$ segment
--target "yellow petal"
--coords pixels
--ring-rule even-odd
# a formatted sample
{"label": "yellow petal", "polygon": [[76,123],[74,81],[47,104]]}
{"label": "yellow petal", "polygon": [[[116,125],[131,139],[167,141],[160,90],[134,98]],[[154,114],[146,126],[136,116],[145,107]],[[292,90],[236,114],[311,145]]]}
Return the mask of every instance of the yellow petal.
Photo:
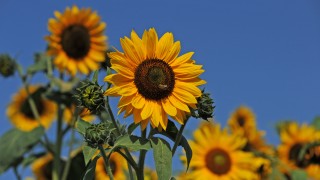
{"label": "yellow petal", "polygon": [[188,91],[190,93],[194,96],[197,97],[201,96],[202,93],[200,89],[194,85],[190,83],[180,82],[182,81],[176,81],[175,84],[175,89],[176,87],[178,92],[180,90],[178,89]]}
{"label": "yellow petal", "polygon": [[170,102],[168,98],[166,98],[161,100],[162,104],[162,106],[165,112],[171,116],[173,117],[176,116],[177,112],[176,106],[175,108]]}
{"label": "yellow petal", "polygon": [[170,64],[172,63],[170,62],[173,62],[179,54],[181,49],[180,41],[177,41],[177,43],[176,41],[170,51],[164,59],[164,60]]}
{"label": "yellow petal", "polygon": [[168,98],[172,105],[173,105],[177,108],[184,111],[189,112],[190,112],[190,110],[188,106],[184,103],[175,97],[176,96],[170,95]]}
{"label": "yellow petal", "polygon": [[145,106],[145,101],[146,101],[144,97],[142,97],[138,92],[137,94],[134,98],[133,96],[132,104],[135,108],[139,109],[143,108],[144,104]]}
{"label": "yellow petal", "polygon": [[166,33],[161,37],[157,46],[156,53],[157,58],[162,59],[166,58],[165,57],[172,48],[174,39],[172,33],[166,32],[168,33]]}
{"label": "yellow petal", "polygon": [[171,62],[170,66],[173,67],[177,66],[181,64],[183,64],[190,60],[194,53],[195,52],[189,52],[187,53],[182,55],[177,58],[173,61]]}
{"label": "yellow petal", "polygon": [[154,107],[153,103],[151,102],[153,101],[147,100],[146,99],[146,103],[143,109],[142,108],[141,116],[143,120],[147,119],[148,118],[152,115]]}

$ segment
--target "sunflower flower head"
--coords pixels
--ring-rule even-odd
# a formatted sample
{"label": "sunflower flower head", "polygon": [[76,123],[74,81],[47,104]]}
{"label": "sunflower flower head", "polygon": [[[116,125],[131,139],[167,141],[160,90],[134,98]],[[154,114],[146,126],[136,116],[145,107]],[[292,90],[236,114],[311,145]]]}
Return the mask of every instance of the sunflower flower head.
{"label": "sunflower flower head", "polygon": [[68,71],[73,77],[79,71],[83,74],[89,74],[90,72],[98,69],[101,62],[105,61],[105,52],[108,48],[106,43],[107,37],[103,34],[106,27],[105,23],[101,22],[100,18],[96,12],[94,12],[89,8],[85,8],[79,9],[76,5],[70,8],[68,6],[63,13],[56,11],[54,12],[55,18],[49,19],[48,25],[48,29],[52,34],[46,37],[46,39],[49,43],[48,54],[54,56],[54,64],[61,72]]}
{"label": "sunflower flower head", "polygon": [[[111,128],[111,124],[109,123],[100,123],[98,124],[90,124],[92,125],[88,127],[85,132],[85,140],[88,144],[90,146],[94,148],[96,148],[100,145],[102,145],[106,143],[113,142],[114,138],[115,138],[113,132],[114,128]],[[114,144],[109,143],[112,145]]]}
{"label": "sunflower flower head", "polygon": [[[28,85],[28,92],[25,88],[21,88],[19,92],[13,96],[12,102],[8,106],[7,111],[7,115],[12,124],[17,128],[23,131],[30,131],[40,126],[40,125],[48,129],[54,120],[55,120],[57,108],[55,103],[45,98],[43,94],[46,88],[40,86],[32,85]],[[33,101],[33,109],[28,99],[30,97]],[[38,111],[38,116],[34,115],[34,111]]]}
{"label": "sunflower flower head", "polygon": [[0,74],[4,77],[8,77],[13,75],[16,69],[16,64],[14,59],[12,58],[7,54],[0,54]]}
{"label": "sunflower flower head", "polygon": [[192,116],[196,118],[201,118],[205,120],[208,120],[208,118],[212,118],[215,106],[213,105],[214,101],[213,100],[210,96],[210,93],[205,93],[203,88],[201,97],[198,97],[197,100],[197,114],[193,109],[192,112]]}
{"label": "sunflower flower head", "polygon": [[[293,121],[285,125],[287,126],[281,129],[280,134],[281,143],[278,147],[278,153],[281,161],[285,164],[291,169],[300,169],[305,170],[310,178],[320,179],[320,156],[318,144],[320,141],[320,131],[316,129],[312,126],[305,124],[300,125]],[[301,156],[301,151],[304,151],[302,158]]]}
{"label": "sunflower flower head", "polygon": [[105,105],[105,101],[102,88],[103,87],[99,86],[97,82],[92,82],[87,80],[80,82],[80,87],[75,90],[77,90],[75,96],[78,101],[80,106],[82,106],[86,108],[90,111],[94,113],[98,113]]}
{"label": "sunflower flower head", "polygon": [[152,28],[143,32],[142,38],[139,37],[135,31],[131,31],[131,37],[125,37],[120,39],[121,45],[124,52],[116,51],[108,54],[111,59],[111,68],[117,72],[105,77],[104,80],[114,85],[106,91],[104,95],[111,96],[121,96],[118,107],[120,109],[118,113],[125,112],[124,117],[133,114],[134,123],[140,123],[143,130],[150,122],[153,128],[166,129],[168,121],[168,115],[181,124],[183,124],[187,116],[191,114],[190,108],[196,109],[197,99],[203,92],[197,87],[206,83],[198,77],[204,72],[201,65],[196,65],[192,59],[193,51],[179,56],[181,46],[179,41],[174,41],[172,33],[165,33],[162,37],[158,38],[155,28]]}
{"label": "sunflower flower head", "polygon": [[[225,129],[221,129],[219,124],[215,124],[208,122],[203,122],[197,130],[194,131],[194,139],[189,142],[191,147],[193,151],[193,156],[190,163],[190,169],[186,179],[248,179],[256,179],[257,175],[256,174],[257,169],[263,164],[259,161],[255,161],[256,159],[252,153],[242,151],[241,149],[245,146],[246,140],[238,135],[233,134],[229,134]],[[182,155],[181,160],[186,163],[186,157]]]}

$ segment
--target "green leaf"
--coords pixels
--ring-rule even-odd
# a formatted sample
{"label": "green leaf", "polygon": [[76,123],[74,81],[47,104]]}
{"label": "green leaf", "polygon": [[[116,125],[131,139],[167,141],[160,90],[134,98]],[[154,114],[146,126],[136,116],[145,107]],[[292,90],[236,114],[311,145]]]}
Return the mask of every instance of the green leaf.
{"label": "green leaf", "polygon": [[98,75],[99,71],[97,70],[95,71],[94,72],[94,76],[93,74],[92,82],[95,82],[93,83],[98,82]]}
{"label": "green leaf", "polygon": [[291,179],[294,180],[304,180],[308,179],[308,175],[307,175],[306,171],[300,170],[294,170],[290,172]]}
{"label": "green leaf", "polygon": [[92,125],[88,122],[81,119],[78,119],[75,124],[75,128],[78,132],[84,136],[87,128]]}
{"label": "green leaf", "polygon": [[83,178],[81,179],[86,180],[93,180],[95,175],[95,173],[96,163],[99,157],[100,156],[95,157],[87,166],[84,175],[83,173]]}
{"label": "green leaf", "polygon": [[46,152],[41,152],[43,153],[32,154],[22,160],[21,165],[25,168],[35,161],[37,159],[46,154],[44,153]]}
{"label": "green leaf", "polygon": [[133,122],[133,123],[128,126],[128,134],[131,135],[132,133],[140,124],[138,122],[137,124]]}
{"label": "green leaf", "polygon": [[320,130],[320,116],[317,116],[317,118],[316,116],[311,124],[318,130]]}
{"label": "green leaf", "polygon": [[28,75],[29,74],[33,74],[39,71],[42,71],[47,69],[47,61],[51,60],[49,59],[51,58],[43,53],[36,53],[35,56],[35,64],[31,65],[27,70]]}
{"label": "green leaf", "polygon": [[[179,131],[175,125],[172,121],[168,120],[168,123],[166,131],[158,132],[157,133],[161,134],[167,137],[173,141],[174,142],[177,136],[178,132]],[[192,150],[187,140],[184,136],[182,136],[180,141],[179,146],[182,146],[184,149],[186,153],[187,161],[187,169],[185,170],[188,170],[190,162],[192,158]]]}
{"label": "green leaf", "polygon": [[0,150],[0,174],[5,171],[11,166],[12,166],[15,161],[22,158],[23,154],[30,150],[40,139],[44,133],[45,132],[44,128],[40,127],[39,127],[29,132],[19,131],[21,130],[16,129],[12,129],[7,132],[0,137],[0,145],[1,143]]}
{"label": "green leaf", "polygon": [[115,150],[117,148],[121,147],[125,147],[132,151],[144,150],[148,150],[152,148],[151,147],[149,140],[137,136],[131,135],[124,135],[122,136],[116,140],[114,145],[111,151]]}
{"label": "green leaf", "polygon": [[99,149],[93,148],[89,147],[91,146],[84,145],[83,148],[83,152],[85,163],[85,165],[87,165],[89,161],[90,161],[97,151]]}
{"label": "green leaf", "polygon": [[153,155],[155,163],[158,179],[170,179],[172,175],[172,156],[170,146],[168,142],[161,138],[152,138],[151,141],[152,146],[153,150]]}

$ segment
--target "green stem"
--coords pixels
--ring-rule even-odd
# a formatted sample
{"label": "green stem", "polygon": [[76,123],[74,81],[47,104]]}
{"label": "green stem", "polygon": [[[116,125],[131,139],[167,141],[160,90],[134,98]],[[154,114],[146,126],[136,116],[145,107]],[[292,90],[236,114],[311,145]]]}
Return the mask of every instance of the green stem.
{"label": "green stem", "polygon": [[58,117],[57,122],[58,120],[57,126],[57,130],[56,145],[56,149],[54,157],[54,162],[53,175],[52,173],[53,180],[58,180],[61,178],[59,177],[61,173],[60,160],[61,153],[62,141],[63,136],[62,131],[62,127],[63,123],[62,121],[63,115],[64,105],[60,104],[58,104]]}
{"label": "green stem", "polygon": [[17,166],[15,166],[13,167],[14,173],[15,175],[17,180],[21,180],[21,177],[18,172]]}
{"label": "green stem", "polygon": [[[114,116],[110,106],[109,104],[109,100],[107,96],[107,98],[106,107],[109,114],[112,122],[116,129],[118,134],[121,136],[122,135]],[[128,149],[124,147],[125,153],[128,158],[133,160],[134,164],[136,164],[131,155]],[[129,172],[130,178],[134,179],[133,178],[133,173],[131,168],[129,168]],[[137,169],[136,166],[132,166],[135,170],[137,173]],[[128,160],[127,163],[128,167],[130,167],[130,164]]]}
{"label": "green stem", "polygon": [[177,136],[175,140],[174,145],[172,149],[172,155],[173,157],[175,153],[178,146],[179,146],[182,136],[183,131],[187,123],[189,118],[187,118],[184,124],[182,124],[178,132]]}
{"label": "green stem", "polygon": [[[138,169],[137,176],[138,180],[144,180],[144,164],[145,158],[147,151],[145,150],[140,150],[139,161],[138,165]],[[142,138],[146,138],[146,129],[141,131],[141,136]]]}
{"label": "green stem", "polygon": [[102,145],[97,146],[99,147],[100,153],[102,156],[104,160],[106,171],[110,179],[111,180],[113,180],[114,179],[111,168],[110,167],[109,161],[105,153],[105,151]]}

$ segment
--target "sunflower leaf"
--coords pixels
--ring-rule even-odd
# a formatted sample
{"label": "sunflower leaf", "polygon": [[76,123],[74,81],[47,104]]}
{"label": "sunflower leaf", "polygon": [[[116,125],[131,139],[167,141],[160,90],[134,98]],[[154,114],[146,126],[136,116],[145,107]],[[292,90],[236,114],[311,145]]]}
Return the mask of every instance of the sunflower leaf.
{"label": "sunflower leaf", "polygon": [[90,123],[85,121],[81,119],[79,119],[76,121],[75,128],[78,132],[84,136],[85,136],[86,129],[91,125]]}
{"label": "sunflower leaf", "polygon": [[[172,121],[168,120],[168,123],[166,131],[160,131],[162,132],[157,131],[157,133],[161,134],[167,137],[173,141],[174,143],[177,136],[179,130],[178,129]],[[184,149],[186,153],[187,163],[187,169],[185,170],[188,170],[189,166],[192,156],[192,150],[187,140],[184,136],[182,136],[180,141],[179,146],[182,146]]]}
{"label": "sunflower leaf", "polygon": [[125,147],[132,151],[144,150],[148,150],[151,149],[151,145],[149,141],[147,139],[132,135],[123,135],[115,141],[113,148],[112,147],[111,152],[115,150],[117,148]]}
{"label": "sunflower leaf", "polygon": [[32,154],[27,157],[23,158],[22,162],[21,163],[22,167],[25,168],[35,161],[35,160],[44,155],[45,155],[45,152],[40,152],[42,153]]}
{"label": "sunflower leaf", "polygon": [[98,75],[99,71],[97,69],[96,72],[95,70],[92,78],[92,82],[96,83],[97,81],[98,83]]}
{"label": "sunflower leaf", "polygon": [[159,138],[155,137],[151,139],[151,145],[152,143],[154,162],[155,160],[156,171],[159,179],[170,179],[172,174],[172,159],[170,146],[168,142],[161,138]]}
{"label": "sunflower leaf", "polygon": [[86,166],[88,163],[94,156],[98,149],[90,147],[91,146],[84,145],[83,148],[83,152],[85,164]]}
{"label": "sunflower leaf", "polygon": [[1,143],[0,150],[0,174],[5,171],[11,166],[14,166],[16,162],[21,163],[21,161],[16,161],[22,158],[23,154],[30,150],[36,143],[38,143],[45,131],[43,127],[39,127],[29,132],[19,131],[21,130],[16,129],[12,129],[7,132],[0,137],[0,145]]}
{"label": "sunflower leaf", "polygon": [[312,122],[312,125],[318,130],[320,130],[320,116],[317,116],[317,118],[316,116]]}
{"label": "sunflower leaf", "polygon": [[29,67],[28,66],[27,73],[29,74],[33,74],[37,72],[42,71],[47,69],[47,62],[49,59],[49,57],[43,53],[37,53],[34,55],[35,59],[35,64],[34,64]]}
{"label": "sunflower leaf", "polygon": [[94,179],[96,164],[99,157],[98,155],[97,157],[96,157],[88,164],[84,173],[82,177],[83,180],[92,180]]}
{"label": "sunflower leaf", "polygon": [[290,172],[290,176],[292,180],[297,180],[308,179],[308,175],[307,175],[306,171],[302,170],[294,170]]}

